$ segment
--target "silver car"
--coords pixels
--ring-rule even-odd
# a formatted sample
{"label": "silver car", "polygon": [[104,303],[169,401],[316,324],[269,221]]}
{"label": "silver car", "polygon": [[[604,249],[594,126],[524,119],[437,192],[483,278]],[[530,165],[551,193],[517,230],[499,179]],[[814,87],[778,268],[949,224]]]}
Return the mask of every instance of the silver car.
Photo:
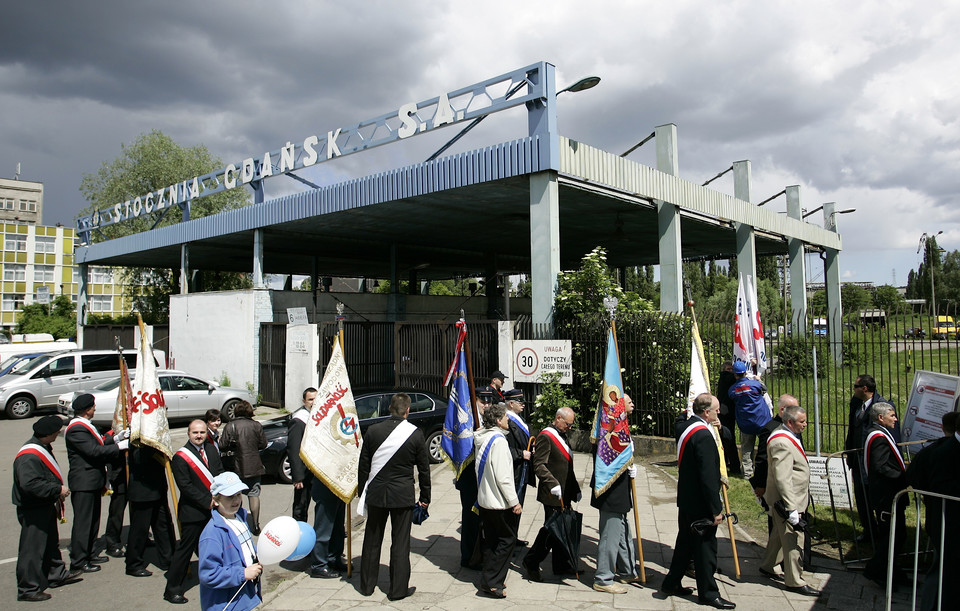
{"label": "silver car", "polygon": [[[242,401],[246,401],[254,405],[256,399],[251,392],[245,389],[226,387],[177,370],[159,370],[158,374],[160,385],[167,411],[168,421],[181,421],[204,417],[205,412],[209,409],[217,409],[222,412],[224,421],[231,419],[236,406]],[[112,420],[117,399],[120,378],[117,377],[89,391],[95,398],[97,407],[93,420],[96,426],[109,426]],[[71,401],[82,392],[70,392],[60,395],[57,409],[64,415],[72,415]],[[134,379],[135,374],[132,370],[130,379]]]}

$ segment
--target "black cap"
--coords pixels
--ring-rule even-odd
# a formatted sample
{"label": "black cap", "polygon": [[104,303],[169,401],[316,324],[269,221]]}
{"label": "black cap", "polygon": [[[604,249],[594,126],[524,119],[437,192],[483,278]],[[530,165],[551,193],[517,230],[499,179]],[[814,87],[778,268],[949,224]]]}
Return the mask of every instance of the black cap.
{"label": "black cap", "polygon": [[493,390],[488,386],[485,386],[476,388],[476,396],[481,399],[488,402],[492,402],[493,398]]}
{"label": "black cap", "polygon": [[504,392],[504,398],[507,400],[524,401],[523,391],[519,389],[512,389]]}
{"label": "black cap", "polygon": [[33,425],[33,431],[37,437],[45,437],[53,434],[59,431],[63,425],[63,421],[59,416],[53,415],[48,415],[37,420]]}
{"label": "black cap", "polygon": [[72,406],[74,413],[78,413],[86,411],[91,407],[95,406],[95,399],[93,395],[89,393],[85,393],[76,397],[72,402]]}
{"label": "black cap", "polygon": [[505,380],[507,376],[505,376],[503,372],[499,370],[495,370],[491,375],[491,379],[498,379]]}

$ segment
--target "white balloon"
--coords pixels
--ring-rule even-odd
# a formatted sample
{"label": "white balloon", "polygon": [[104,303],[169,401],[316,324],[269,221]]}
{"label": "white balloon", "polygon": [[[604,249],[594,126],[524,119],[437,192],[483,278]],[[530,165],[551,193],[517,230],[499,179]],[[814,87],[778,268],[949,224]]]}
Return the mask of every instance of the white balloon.
{"label": "white balloon", "polygon": [[291,555],[297,547],[300,537],[300,529],[296,520],[289,516],[280,516],[269,521],[263,528],[257,540],[257,552],[258,560],[261,564],[266,565],[278,563]]}

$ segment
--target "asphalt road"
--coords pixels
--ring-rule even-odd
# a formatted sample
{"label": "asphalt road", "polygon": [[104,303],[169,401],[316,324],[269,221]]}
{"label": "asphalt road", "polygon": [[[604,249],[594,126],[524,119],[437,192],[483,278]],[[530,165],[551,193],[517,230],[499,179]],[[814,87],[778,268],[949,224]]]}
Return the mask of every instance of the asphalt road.
{"label": "asphalt road", "polygon": [[[98,573],[87,575],[82,582],[49,591],[54,598],[42,604],[43,608],[77,611],[111,609],[199,609],[199,590],[194,576],[186,596],[190,601],[188,605],[175,606],[163,601],[162,596],[165,583],[164,573],[152,565],[147,568],[155,573],[149,578],[126,577],[124,560],[111,558]],[[18,553],[19,531],[15,508],[7,491],[6,502],[0,505],[0,518],[4,527],[0,531],[0,604],[4,608],[31,606],[16,600],[16,558]],[[23,420],[0,419],[0,457],[0,490],[10,491],[12,486],[12,466],[16,451],[31,437],[34,418]],[[291,515],[293,486],[279,484],[271,478],[264,478],[262,494],[261,525],[280,515]],[[264,591],[272,590],[280,581],[294,576],[290,569],[305,568],[302,562],[296,567],[267,566],[264,573]],[[69,565],[69,550],[72,509],[68,500],[66,511],[67,523],[60,525],[60,547],[64,561]],[[54,453],[64,472],[69,468],[62,436],[53,445]],[[186,443],[186,427],[179,427],[172,430],[174,446],[178,447]],[[100,534],[105,527],[108,502],[104,497]],[[128,522],[125,518],[124,539]]]}

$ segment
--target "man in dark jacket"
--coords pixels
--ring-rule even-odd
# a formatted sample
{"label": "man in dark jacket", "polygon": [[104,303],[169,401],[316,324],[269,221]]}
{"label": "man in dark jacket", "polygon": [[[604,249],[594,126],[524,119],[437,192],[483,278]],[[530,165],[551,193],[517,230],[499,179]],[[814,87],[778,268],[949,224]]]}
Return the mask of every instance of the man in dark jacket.
{"label": "man in dark jacket", "polygon": [[74,516],[70,548],[71,570],[81,570],[88,573],[101,570],[99,564],[108,561],[107,556],[94,556],[94,545],[99,531],[102,495],[106,484],[106,467],[109,462],[118,458],[121,449],[125,449],[128,431],[122,431],[113,436],[102,437],[91,422],[96,410],[94,395],[86,393],[77,397],[72,403],[75,417],[66,428],[65,439],[70,466],[68,479]]}
{"label": "man in dark jacket", "polygon": [[130,480],[128,490],[128,498],[130,509],[130,522],[126,560],[126,574],[135,577],[149,577],[153,573],[147,569],[147,562],[144,556],[148,538],[148,532],[152,529],[158,558],[156,564],[160,569],[169,568],[175,545],[173,528],[167,501],[167,483],[165,469],[165,457],[159,451],[147,446],[133,447],[129,452]]}
{"label": "man in dark jacket", "polygon": [[735,403],[735,414],[736,422],[741,434],[741,442],[740,449],[743,474],[748,478],[753,475],[753,458],[755,450],[756,438],[762,428],[772,417],[770,407],[767,403],[766,393],[767,389],[760,381],[747,375],[747,364],[742,361],[737,361],[733,365],[736,382],[729,388],[728,395]]}
{"label": "man in dark jacket", "polygon": [[[392,397],[389,409],[391,416],[388,420],[371,426],[365,435],[358,466],[358,488],[361,492],[359,511],[367,514],[361,562],[361,593],[368,597],[375,589],[379,574],[381,549],[387,518],[391,521],[390,580],[388,599],[392,601],[404,599],[414,593],[415,587],[409,587],[410,567],[410,534],[414,504],[427,508],[431,499],[429,456],[422,431],[407,421],[411,404],[409,394],[397,393]],[[415,498],[414,469],[416,469],[420,489],[419,500]]]}
{"label": "man in dark jacket", "polygon": [[253,419],[254,409],[250,402],[242,401],[235,408],[235,418],[224,427],[220,440],[221,450],[232,452],[234,457],[234,469],[248,489],[243,493],[247,496],[250,509],[248,517],[249,528],[254,536],[259,535],[260,531],[259,517],[260,509],[261,477],[266,473],[259,451],[267,447],[266,435],[261,424]]}
{"label": "man in dark jacket", "polygon": [[21,528],[16,569],[18,601],[36,602],[50,599],[51,595],[43,591],[48,587],[57,587],[82,580],[82,570],[67,571],[60,552],[57,521],[62,510],[64,501],[71,491],[63,484],[63,475],[53,453],[52,445],[63,425],[60,417],[51,415],[38,419],[33,425],[34,434],[18,452],[14,461],[12,499]]}
{"label": "man in dark jacket", "polygon": [[[678,429],[678,488],[677,497],[679,530],[669,571],[661,586],[661,592],[668,595],[691,595],[693,590],[682,586],[682,579],[692,557],[695,568],[699,602],[721,609],[734,609],[735,604],[720,597],[719,589],[714,578],[717,566],[717,547],[716,530],[723,517],[720,496],[720,469],[717,443],[711,428],[718,418],[719,400],[706,392],[694,398],[693,407],[694,414]],[[692,523],[705,522],[709,524],[701,526],[699,535],[692,530]]]}
{"label": "man in dark jacket", "polygon": [[174,604],[184,604],[188,602],[183,593],[183,585],[192,556],[197,551],[200,536],[211,516],[213,500],[209,489],[214,477],[222,472],[221,462],[214,446],[208,442],[206,425],[203,420],[192,420],[188,427],[188,442],[176,452],[171,462],[171,466],[180,494],[178,509],[178,517],[181,528],[181,537],[174,551],[163,596],[164,600]]}
{"label": "man in dark jacket", "polygon": [[[544,521],[561,509],[561,505],[568,508],[571,502],[579,501],[581,497],[581,490],[574,471],[573,457],[566,435],[575,422],[575,412],[569,408],[561,408],[556,412],[554,422],[540,432],[537,439],[533,462],[534,469],[538,482],[538,500],[544,507]],[[576,559],[570,561],[555,545],[555,539],[545,528],[541,528],[534,543],[522,562],[529,579],[533,581],[542,581],[540,564],[552,550],[552,566],[554,575],[573,574],[577,572]]]}
{"label": "man in dark jacket", "polygon": [[[894,496],[908,486],[905,464],[892,433],[897,419],[894,407],[890,403],[873,402],[868,410],[871,424],[868,428],[864,446],[864,458],[867,474],[869,500],[877,522],[877,534],[874,554],[864,569],[864,576],[885,587],[886,582],[887,562],[891,544],[896,558],[906,537],[905,512],[908,499],[906,495],[899,497],[893,516],[891,512]],[[889,533],[891,520],[896,520],[896,531],[894,540],[890,542]],[[894,575],[895,581],[904,582],[905,576],[895,571]]]}
{"label": "man in dark jacket", "polygon": [[738,447],[735,438],[736,425],[735,402],[729,395],[729,390],[737,380],[733,372],[733,361],[725,361],[722,366],[719,376],[717,391],[717,396],[721,406],[719,419],[722,427],[721,437],[728,474],[734,476],[742,475],[742,470]]}
{"label": "man in dark jacket", "polygon": [[311,486],[315,478],[303,461],[300,455],[301,446],[306,424],[313,406],[317,393],[316,388],[310,387],[302,392],[302,405],[293,413],[288,421],[287,455],[289,460],[294,489],[292,516],[295,520],[307,522],[311,495]]}

